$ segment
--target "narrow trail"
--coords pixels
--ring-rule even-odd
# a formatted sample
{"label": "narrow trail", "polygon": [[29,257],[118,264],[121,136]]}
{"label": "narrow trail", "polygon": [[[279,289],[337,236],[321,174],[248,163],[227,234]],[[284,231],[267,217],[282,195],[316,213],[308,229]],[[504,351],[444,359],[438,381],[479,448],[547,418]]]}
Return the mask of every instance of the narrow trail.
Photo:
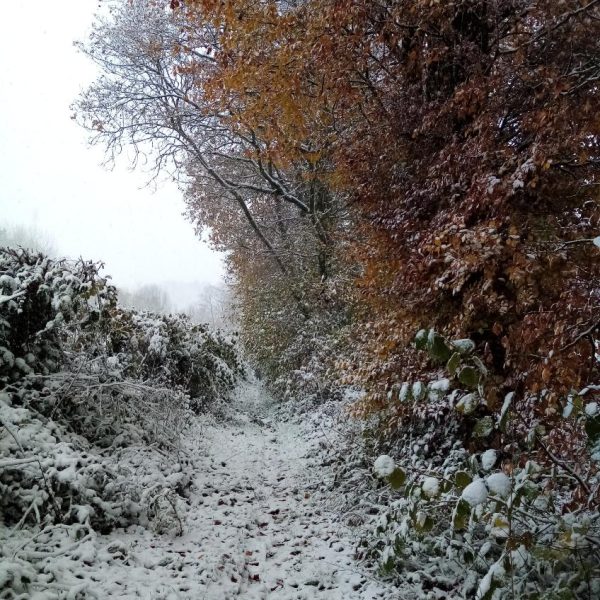
{"label": "narrow trail", "polygon": [[274,419],[267,395],[258,384],[248,384],[242,388],[232,408],[232,416],[225,424],[200,420],[187,441],[193,469],[191,491],[184,518],[184,536],[156,535],[142,528],[104,538],[104,547],[116,560],[111,560],[102,578],[107,597],[164,599],[225,600],[230,598],[300,600],[362,600],[395,598],[392,591],[362,572],[353,558],[353,542],[325,506],[326,490],[333,475],[320,465],[299,425]]}

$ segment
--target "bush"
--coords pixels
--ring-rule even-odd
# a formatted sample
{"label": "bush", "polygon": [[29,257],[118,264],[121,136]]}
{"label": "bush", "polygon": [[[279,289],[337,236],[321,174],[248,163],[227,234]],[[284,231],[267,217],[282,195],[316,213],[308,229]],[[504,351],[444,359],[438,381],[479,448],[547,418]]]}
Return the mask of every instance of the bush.
{"label": "bush", "polygon": [[520,399],[512,391],[495,404],[488,388],[500,388],[499,382],[490,377],[471,340],[449,341],[430,329],[416,334],[415,349],[426,352],[433,364],[444,365],[430,381],[399,382],[390,387],[387,406],[369,436],[371,448],[365,447],[374,460],[375,477],[370,482],[379,492],[380,514],[374,522],[372,531],[362,542],[363,554],[377,561],[383,574],[424,594],[431,592],[479,598],[594,598],[600,593],[600,547],[598,445],[600,434],[596,385],[565,398],[563,413],[543,422],[531,420],[527,407],[539,400],[528,395]]}
{"label": "bush", "polygon": [[[3,558],[13,561],[7,570],[0,570],[0,597],[14,585],[25,590],[34,572],[43,578],[54,566],[45,563],[48,548],[84,545],[95,534],[136,523],[163,533],[183,533],[182,509],[190,479],[187,473],[188,460],[181,451],[180,438],[190,421],[190,409],[198,411],[217,401],[225,401],[243,370],[234,341],[190,323],[185,317],[139,313],[118,308],[115,288],[99,273],[101,265],[83,261],[54,260],[22,249],[0,249],[0,511],[2,515]],[[20,546],[29,527],[36,532]]]}

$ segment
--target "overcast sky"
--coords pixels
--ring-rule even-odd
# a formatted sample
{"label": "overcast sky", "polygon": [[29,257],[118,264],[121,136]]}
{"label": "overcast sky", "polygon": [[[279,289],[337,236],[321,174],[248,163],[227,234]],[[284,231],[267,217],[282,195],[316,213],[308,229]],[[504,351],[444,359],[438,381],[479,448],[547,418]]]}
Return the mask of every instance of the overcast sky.
{"label": "overcast sky", "polygon": [[100,0],[15,0],[3,3],[0,29],[0,224],[31,224],[50,233],[61,253],[104,261],[116,284],[131,287],[145,283],[158,283],[171,280],[217,283],[222,276],[221,258],[195,237],[192,225],[181,216],[185,206],[177,189],[173,184],[162,184],[156,192],[143,188],[148,176],[122,168],[110,172],[100,165],[103,157],[100,149],[87,147],[87,133],[72,121],[69,106],[77,95],[95,76],[95,67],[73,47],[73,41],[85,39]]}

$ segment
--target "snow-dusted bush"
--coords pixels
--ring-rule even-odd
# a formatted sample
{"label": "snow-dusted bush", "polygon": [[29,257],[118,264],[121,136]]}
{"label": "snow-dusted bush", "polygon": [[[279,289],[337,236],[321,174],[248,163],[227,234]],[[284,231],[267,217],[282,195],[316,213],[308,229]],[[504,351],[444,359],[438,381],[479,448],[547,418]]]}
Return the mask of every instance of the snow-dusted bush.
{"label": "snow-dusted bush", "polygon": [[243,366],[233,339],[227,339],[219,332],[209,331],[206,326],[192,323],[185,315],[166,315],[115,309],[110,317],[112,325],[107,335],[107,350],[110,354],[110,367],[124,375],[170,387],[176,387],[184,391],[190,398],[190,407],[199,412],[213,401],[225,398],[233,387],[237,378],[243,374]]}
{"label": "snow-dusted bush", "polygon": [[115,289],[98,275],[99,265],[81,260],[74,262],[52,260],[45,256],[20,249],[2,248],[0,252],[0,382],[7,383],[21,380],[33,373],[44,375],[60,370],[66,358],[65,352],[71,347],[75,349],[85,344],[90,331],[96,336],[99,321],[106,321],[108,312],[116,300]]}
{"label": "snow-dusted bush", "polygon": [[364,552],[379,562],[383,574],[421,591],[424,595],[430,590],[466,598],[595,598],[600,591],[600,525],[597,511],[583,503],[576,507],[565,501],[568,488],[559,484],[555,472],[532,461],[507,473],[499,468],[487,475],[475,455],[461,464],[458,452],[436,467],[423,460],[404,462],[389,478],[392,491],[373,526],[373,532],[363,540]]}
{"label": "snow-dusted bush", "polygon": [[273,382],[273,388],[284,398],[300,399],[305,406],[333,399],[340,400],[344,390],[333,371],[335,360],[340,343],[342,315],[323,313],[306,320],[294,336],[287,340],[287,344],[279,356],[278,367],[280,372]]}
{"label": "snow-dusted bush", "polygon": [[92,536],[135,523],[163,532],[182,534],[183,501],[190,480],[179,444],[180,435],[190,421],[191,407],[198,410],[217,400],[226,400],[242,368],[234,343],[191,323],[185,317],[154,315],[118,309],[115,289],[99,273],[100,265],[83,261],[54,260],[22,249],[0,249],[0,501],[2,552],[0,575],[0,598],[10,597],[13,589],[29,595],[39,587],[51,589],[55,584],[53,572],[59,563],[48,558],[79,553]]}
{"label": "snow-dusted bush", "polygon": [[384,576],[395,579],[408,598],[461,597],[483,599],[518,598],[596,598],[600,593],[600,481],[597,451],[600,436],[595,385],[567,397],[563,413],[542,424],[526,418],[527,404],[541,399],[526,397],[520,402],[512,392],[500,399],[487,388],[500,386],[498,380],[491,379],[469,340],[448,341],[430,330],[418,333],[415,345],[445,367],[430,381],[403,382],[391,386],[388,403],[363,429],[358,449],[351,449],[344,459],[344,484],[354,491],[355,505],[346,506],[346,514],[358,516],[367,523],[360,550],[363,557],[377,562]]}

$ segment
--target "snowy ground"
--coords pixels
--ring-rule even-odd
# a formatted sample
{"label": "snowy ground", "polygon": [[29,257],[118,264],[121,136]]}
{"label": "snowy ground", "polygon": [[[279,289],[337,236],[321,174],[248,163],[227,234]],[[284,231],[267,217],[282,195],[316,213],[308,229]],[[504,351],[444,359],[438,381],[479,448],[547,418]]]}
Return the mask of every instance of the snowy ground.
{"label": "snowy ground", "polygon": [[274,418],[274,410],[262,388],[256,384],[247,384],[239,392],[229,419],[220,423],[209,417],[201,418],[192,427],[186,441],[192,484],[187,506],[182,513],[184,536],[176,536],[174,530],[160,535],[141,527],[115,532],[108,536],[93,536],[80,546],[81,569],[77,583],[82,597],[163,599],[226,600],[230,598],[299,600],[304,599],[348,600],[389,599],[398,597],[393,591],[364,572],[353,558],[354,544],[350,534],[327,508],[327,499],[333,474],[319,459],[315,448],[322,431],[308,437],[302,425]]}

